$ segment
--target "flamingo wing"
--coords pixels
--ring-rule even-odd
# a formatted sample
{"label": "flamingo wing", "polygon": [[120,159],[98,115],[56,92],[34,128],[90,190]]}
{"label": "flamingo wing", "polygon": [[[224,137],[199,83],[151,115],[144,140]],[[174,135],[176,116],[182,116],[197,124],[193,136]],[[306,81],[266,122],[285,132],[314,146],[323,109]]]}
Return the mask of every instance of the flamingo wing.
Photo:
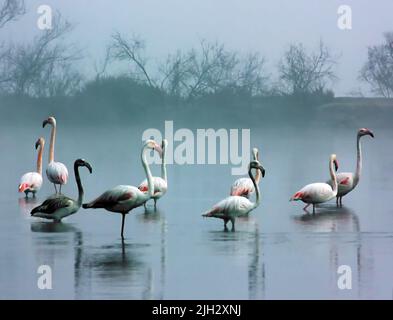
{"label": "flamingo wing", "polygon": [[83,207],[87,208],[106,208],[114,206],[137,198],[136,187],[120,185],[109,190],[105,192],[99,197]]}
{"label": "flamingo wing", "polygon": [[35,208],[31,211],[31,215],[35,215],[34,214],[39,212],[49,214],[54,214],[57,210],[68,207],[72,206],[75,202],[73,200],[65,196],[60,195],[56,197],[50,198],[46,200],[39,206]]}
{"label": "flamingo wing", "polygon": [[50,162],[46,170],[47,176],[49,180],[53,183],[60,184],[66,184],[68,180],[68,171],[66,167],[63,163],[57,162]]}
{"label": "flamingo wing", "polygon": [[30,172],[25,174],[21,177],[21,178],[19,186],[19,191],[22,192],[26,190],[37,190],[41,188],[43,182],[42,177],[39,173],[35,172]]}
{"label": "flamingo wing", "polygon": [[295,201],[298,200],[302,200],[303,202],[310,203],[321,203],[327,201],[331,199],[335,196],[333,192],[332,188],[329,184],[325,183],[315,183],[307,185],[297,192],[296,191],[295,195],[290,199]]}
{"label": "flamingo wing", "polygon": [[[163,179],[160,177],[153,177],[154,191],[154,193],[165,192],[166,192],[167,188],[167,182]],[[139,186],[138,189],[143,192],[148,192],[148,183],[146,178]]]}
{"label": "flamingo wing", "polygon": [[233,183],[230,194],[232,196],[247,196],[255,191],[254,186],[251,179],[249,178],[240,178]]}

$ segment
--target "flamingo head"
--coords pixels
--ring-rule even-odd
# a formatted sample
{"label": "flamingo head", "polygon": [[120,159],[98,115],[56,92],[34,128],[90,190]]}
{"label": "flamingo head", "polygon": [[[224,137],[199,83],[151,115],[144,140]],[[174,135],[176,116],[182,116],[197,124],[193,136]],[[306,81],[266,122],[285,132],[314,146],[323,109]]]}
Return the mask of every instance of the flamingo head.
{"label": "flamingo head", "polygon": [[372,136],[370,137],[374,138],[374,134],[370,129],[366,128],[361,128],[360,130],[359,128],[358,135],[360,137],[367,135]]}
{"label": "flamingo head", "polygon": [[252,151],[253,156],[253,160],[257,160],[258,162],[259,158],[259,152],[257,148],[253,148]]}
{"label": "flamingo head", "polygon": [[40,145],[42,149],[45,143],[45,141],[43,137],[40,137],[35,144],[35,149],[39,149],[38,148]]}
{"label": "flamingo head", "polygon": [[249,170],[253,169],[260,170],[263,178],[265,175],[265,170],[263,166],[258,162],[260,161],[254,160],[250,162],[249,166]]}
{"label": "flamingo head", "polygon": [[335,171],[338,171],[339,165],[337,158],[338,157],[334,154],[332,154],[331,157],[331,162],[332,160],[335,167]]}
{"label": "flamingo head", "polygon": [[20,191],[21,193],[26,191],[29,187],[30,186],[26,183],[23,183],[19,185],[18,189],[19,193]]}
{"label": "flamingo head", "polygon": [[83,159],[78,159],[74,162],[74,166],[75,168],[80,167],[86,167],[89,171],[91,175],[92,172],[92,168],[90,164],[86,161]]}
{"label": "flamingo head", "polygon": [[147,140],[145,143],[144,147],[150,149],[154,150],[158,152],[161,158],[162,158],[163,154],[163,150],[162,148],[156,141],[152,140]]}
{"label": "flamingo head", "polygon": [[51,116],[52,117],[50,117],[47,119],[43,121],[43,128],[48,124],[53,125],[51,126],[56,126],[56,120],[55,118]]}

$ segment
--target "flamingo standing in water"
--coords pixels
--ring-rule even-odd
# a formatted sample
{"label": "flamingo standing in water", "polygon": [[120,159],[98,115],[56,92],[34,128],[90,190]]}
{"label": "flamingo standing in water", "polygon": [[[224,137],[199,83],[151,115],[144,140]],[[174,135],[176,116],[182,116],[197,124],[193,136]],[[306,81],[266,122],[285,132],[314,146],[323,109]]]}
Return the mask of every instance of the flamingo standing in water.
{"label": "flamingo standing in water", "polygon": [[54,161],[54,150],[56,135],[56,121],[54,117],[50,117],[43,122],[43,129],[49,123],[52,127],[50,144],[49,157],[49,163],[46,172],[49,181],[53,183],[55,189],[55,193],[57,193],[56,184],[60,185],[59,193],[61,193],[61,189],[62,185],[67,183],[68,179],[68,171],[66,167],[63,163]]}
{"label": "flamingo standing in water", "polygon": [[227,231],[227,225],[228,221],[231,221],[232,227],[232,231],[236,230],[235,229],[235,218],[248,215],[251,211],[258,207],[260,202],[260,196],[259,187],[252,173],[252,169],[260,170],[263,178],[265,175],[265,170],[261,164],[256,160],[252,160],[249,165],[248,173],[256,191],[256,203],[251,202],[248,198],[241,196],[230,196],[213,206],[214,207],[202,215],[204,217],[210,217],[222,219],[224,220],[224,227]]}
{"label": "flamingo standing in water", "polygon": [[[360,138],[364,136],[368,135],[374,138],[374,133],[370,129],[364,128],[358,129],[357,138],[357,162],[356,169],[355,173],[347,172],[337,173],[338,193],[337,191],[336,202],[337,206],[342,206],[342,197],[349,193],[356,187],[359,182],[362,169],[362,152]],[[332,180],[329,180],[328,184],[332,185]]]}
{"label": "flamingo standing in water", "polygon": [[[163,196],[164,196],[167,191],[168,186],[167,183],[166,158],[165,160],[166,150],[168,143],[166,139],[164,139],[163,138],[161,148],[162,146],[162,156],[161,173],[161,177],[153,177],[154,190],[154,194],[152,197],[154,200],[154,207],[156,207],[157,201],[159,199]],[[143,192],[148,192],[148,182],[146,178],[139,186],[138,189]],[[146,203],[145,201],[145,205],[146,207]]]}
{"label": "flamingo standing in water", "polygon": [[149,149],[157,151],[162,158],[162,147],[153,140],[147,140],[142,149],[141,154],[142,164],[144,168],[148,184],[148,192],[144,193],[136,187],[127,185],[120,185],[105,192],[96,199],[89,203],[83,204],[83,208],[87,209],[90,208],[94,209],[101,208],[111,212],[116,212],[122,214],[121,238],[124,239],[124,230],[125,216],[133,209],[142,205],[154,195],[154,186],[153,179],[146,157],[146,153]]}
{"label": "flamingo standing in water", "polygon": [[35,208],[31,211],[31,216],[49,219],[59,223],[63,218],[73,214],[77,212],[80,208],[83,201],[83,197],[84,193],[80,177],[79,171],[79,167],[86,167],[92,174],[92,168],[90,164],[86,161],[82,159],[77,159],[74,163],[74,172],[77,185],[78,189],[78,199],[74,200],[66,196],[62,195],[58,195],[52,196],[46,200],[39,206]]}
{"label": "flamingo standing in water", "polygon": [[[308,204],[302,209],[305,210],[312,204],[313,206],[313,214],[315,214],[315,208],[316,204],[324,203],[336,197],[338,188],[337,181],[336,172],[338,168],[338,162],[335,154],[330,155],[329,169],[333,186],[327,183],[315,183],[309,184],[304,187],[293,195],[290,199],[290,201],[296,201],[300,200]],[[333,166],[335,166],[335,171],[333,167]]]}
{"label": "flamingo standing in water", "polygon": [[43,182],[42,175],[42,158],[45,141],[41,136],[35,144],[35,148],[38,149],[37,164],[37,172],[31,172],[24,174],[21,178],[20,183],[18,188],[19,192],[24,192],[27,198],[29,193],[32,193],[34,198],[37,191],[39,191],[41,187]]}
{"label": "flamingo standing in water", "polygon": [[[230,193],[231,196],[243,196],[247,198],[249,198],[250,195],[255,192],[255,189],[252,180],[249,178],[238,178],[232,185]],[[257,148],[253,148],[252,152],[253,154],[253,160],[259,161],[259,152]],[[261,171],[257,170],[255,178],[255,182],[259,185],[260,180],[261,176]]]}

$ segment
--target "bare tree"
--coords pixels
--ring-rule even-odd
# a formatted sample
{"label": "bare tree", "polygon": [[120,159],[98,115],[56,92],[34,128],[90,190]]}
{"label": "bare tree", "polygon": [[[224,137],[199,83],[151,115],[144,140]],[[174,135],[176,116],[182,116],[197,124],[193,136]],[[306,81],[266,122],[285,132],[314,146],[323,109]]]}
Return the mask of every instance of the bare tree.
{"label": "bare tree", "polygon": [[393,32],[384,33],[385,43],[375,46],[368,47],[368,59],[360,72],[360,79],[368,83],[375,94],[390,98],[393,97]]}
{"label": "bare tree", "polygon": [[132,72],[139,80],[146,81],[150,87],[156,87],[155,83],[149,75],[146,68],[147,60],[145,56],[145,45],[144,41],[137,36],[132,36],[131,38],[127,39],[120,34],[119,32],[115,32],[112,36],[112,41],[110,45],[111,54],[111,58],[120,61],[125,61],[130,62],[133,68]]}
{"label": "bare tree", "polygon": [[[38,96],[49,96],[54,94],[55,92],[59,94],[59,89],[63,87],[64,94],[68,93],[75,84],[79,82],[76,72],[71,71],[73,62],[79,58],[78,53],[75,49],[62,43],[64,36],[73,28],[68,22],[62,20],[59,13],[55,18],[56,22],[51,29],[44,31],[43,34],[35,38],[31,44],[15,44],[11,45],[4,51],[0,60],[0,82],[4,91],[12,94]],[[64,85],[68,83],[69,87],[66,91]],[[58,82],[63,82],[62,86]],[[65,77],[69,77],[66,81]],[[58,87],[55,90],[54,86]]]}
{"label": "bare tree", "polygon": [[265,58],[261,57],[259,53],[250,53],[241,61],[241,65],[237,82],[237,86],[239,87],[250,96],[260,95],[264,95],[268,90],[268,82],[270,77],[265,68]]}
{"label": "bare tree", "polygon": [[313,93],[313,92],[323,90],[328,82],[337,78],[333,70],[338,57],[334,57],[328,48],[327,48],[321,40],[317,52],[308,53],[302,44],[294,44],[290,45],[289,50],[285,52],[284,56],[279,64],[279,75],[283,86],[288,93],[294,95],[303,95]]}
{"label": "bare tree", "polygon": [[0,28],[4,27],[8,22],[16,20],[17,18],[25,13],[25,5],[24,0],[2,0],[0,6]]}

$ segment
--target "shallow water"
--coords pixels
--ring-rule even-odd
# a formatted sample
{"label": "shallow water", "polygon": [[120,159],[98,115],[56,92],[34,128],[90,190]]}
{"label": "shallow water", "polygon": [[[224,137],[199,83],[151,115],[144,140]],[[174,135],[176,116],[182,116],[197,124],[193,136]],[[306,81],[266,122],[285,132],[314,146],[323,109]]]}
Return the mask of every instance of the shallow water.
{"label": "shallow water", "polygon": [[[266,177],[261,182],[262,203],[248,218],[238,220],[236,232],[224,232],[222,221],[202,218],[200,214],[228,195],[230,185],[237,177],[231,176],[231,165],[168,165],[169,192],[158,204],[158,210],[154,211],[150,202],[146,213],[143,207],[135,209],[126,219],[124,244],[120,238],[121,216],[100,210],[83,210],[57,224],[30,217],[29,211],[54,191],[46,179],[37,199],[27,201],[17,193],[17,185],[22,174],[35,168],[34,141],[42,134],[49,140],[49,130],[41,129],[39,123],[36,127],[3,125],[0,129],[2,179],[0,183],[0,298],[5,299],[238,299],[278,299],[373,298],[393,299],[393,210],[389,201],[393,190],[392,169],[393,165],[392,130],[373,128],[377,138],[363,137],[364,169],[360,183],[356,190],[344,198],[344,208],[336,209],[334,201],[319,207],[315,216],[304,214],[301,203],[288,203],[289,196],[308,182],[325,181],[328,177],[328,160],[330,153],[337,153],[343,172],[355,169],[355,142],[356,128],[337,130],[315,126],[304,128],[251,128],[252,144],[259,147],[261,160],[266,170]],[[93,175],[81,168],[86,200],[90,200],[112,186],[123,184],[137,185],[144,177],[139,159],[142,133],[145,128],[128,126],[87,128],[62,126],[60,121],[56,150],[56,159],[65,163],[70,170],[76,158],[83,157],[93,165]],[[53,290],[39,290],[37,269],[41,264],[52,267]],[[339,265],[349,265],[352,270],[352,290],[340,290],[337,285]],[[76,186],[73,176],[63,190],[66,195],[76,197]],[[160,174],[159,166],[152,166],[153,173]],[[187,123],[179,123],[177,127],[187,127]]]}

